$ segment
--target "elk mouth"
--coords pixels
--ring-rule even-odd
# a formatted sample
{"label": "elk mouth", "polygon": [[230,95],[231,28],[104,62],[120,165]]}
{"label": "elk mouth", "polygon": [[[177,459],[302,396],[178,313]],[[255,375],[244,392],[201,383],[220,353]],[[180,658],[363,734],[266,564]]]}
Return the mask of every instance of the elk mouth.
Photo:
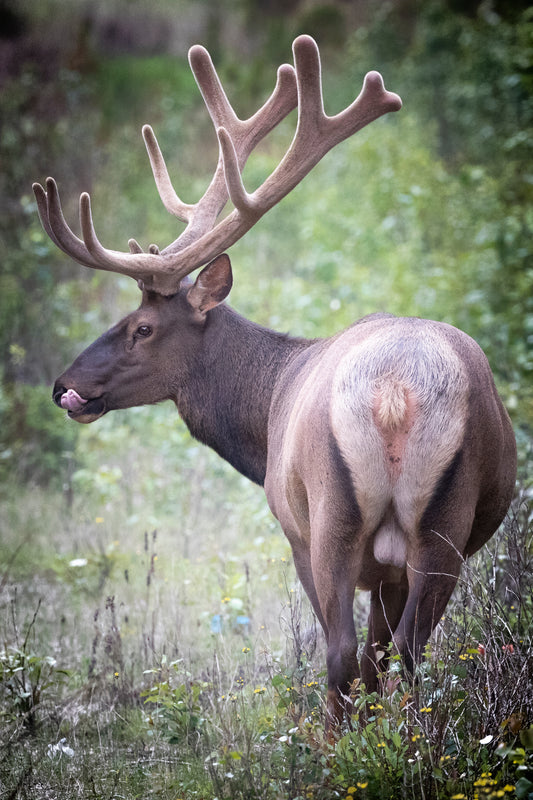
{"label": "elk mouth", "polygon": [[94,421],[103,415],[106,411],[106,405],[103,396],[86,399],[80,396],[76,390],[63,387],[59,387],[54,393],[53,398],[54,402],[61,408],[67,411],[69,417],[74,420],[81,423],[89,423]]}

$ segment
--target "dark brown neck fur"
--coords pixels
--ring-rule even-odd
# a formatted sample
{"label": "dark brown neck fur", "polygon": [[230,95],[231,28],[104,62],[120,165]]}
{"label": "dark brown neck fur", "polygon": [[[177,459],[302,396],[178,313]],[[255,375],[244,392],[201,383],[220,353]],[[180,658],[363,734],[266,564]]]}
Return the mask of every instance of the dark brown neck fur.
{"label": "dark brown neck fur", "polygon": [[213,449],[241,473],[256,483],[263,485],[266,471],[268,422],[272,393],[277,376],[296,354],[311,344],[310,340],[292,338],[252,323],[225,305],[221,305],[211,311],[207,317],[202,350],[191,364],[185,381],[177,390],[174,399],[181,415],[193,436]]}

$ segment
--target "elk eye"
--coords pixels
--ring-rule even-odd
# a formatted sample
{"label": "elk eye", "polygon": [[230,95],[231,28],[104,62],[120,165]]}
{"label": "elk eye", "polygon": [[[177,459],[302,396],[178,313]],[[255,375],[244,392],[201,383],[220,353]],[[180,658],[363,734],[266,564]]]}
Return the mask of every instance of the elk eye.
{"label": "elk eye", "polygon": [[152,329],[150,326],[146,325],[140,325],[137,329],[137,333],[139,336],[146,337],[150,336],[152,333]]}

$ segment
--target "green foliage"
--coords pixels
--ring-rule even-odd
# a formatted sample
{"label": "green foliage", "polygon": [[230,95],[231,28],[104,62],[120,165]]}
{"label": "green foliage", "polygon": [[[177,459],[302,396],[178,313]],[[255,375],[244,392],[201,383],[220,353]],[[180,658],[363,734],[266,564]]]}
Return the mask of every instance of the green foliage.
{"label": "green foliage", "polygon": [[320,4],[311,8],[300,16],[298,23],[301,31],[306,33],[314,38],[320,46],[332,45],[337,47],[342,46],[345,40],[347,32],[345,19],[341,8],[332,4]]}
{"label": "green foliage", "polygon": [[[30,62],[20,64],[20,73],[2,81],[2,135],[0,145],[0,157],[3,167],[0,176],[0,375],[0,448],[2,452],[1,474],[16,471],[23,480],[46,481],[63,473],[62,452],[72,447],[75,439],[74,431],[60,430],[49,411],[49,390],[39,385],[57,373],[63,360],[73,354],[71,335],[80,335],[84,325],[72,317],[73,308],[82,316],[82,305],[75,300],[83,294],[83,289],[67,292],[57,290],[56,285],[61,259],[39,223],[31,195],[30,158],[34,179],[41,178],[56,165],[58,178],[64,176],[63,160],[70,161],[70,168],[78,167],[83,148],[92,131],[90,122],[86,119],[80,124],[81,107],[87,99],[87,91],[76,74],[55,65]],[[62,108],[69,125],[53,111]]]}
{"label": "green foliage", "polygon": [[[533,183],[530,169],[533,143],[533,108],[530,64],[532,51],[533,21],[530,8],[516,16],[502,17],[482,6],[474,19],[450,11],[445,3],[437,0],[423,5],[410,32],[409,45],[401,59],[396,48],[390,46],[399,25],[398,11],[390,4],[375,25],[357,32],[354,45],[372,53],[387,74],[387,65],[394,70],[396,90],[405,98],[405,108],[427,127],[435,143],[431,151],[443,160],[447,174],[457,183],[449,196],[457,214],[448,202],[442,208],[441,235],[432,240],[431,228],[423,227],[419,239],[432,262],[448,251],[448,259],[441,264],[443,281],[467,273],[475,266],[475,279],[464,293],[456,285],[453,299],[457,312],[452,318],[482,343],[497,375],[512,388],[511,405],[517,408],[516,419],[531,421],[533,398],[531,394],[533,323],[532,218]],[[432,194],[439,184],[421,182],[416,181]],[[462,305],[468,312],[466,316],[459,311]]]}
{"label": "green foliage", "polygon": [[[166,55],[140,59],[134,56],[126,56],[98,61],[97,71],[90,79],[94,86],[94,93],[98,98],[98,105],[105,124],[108,128],[108,136],[112,134],[113,127],[121,128],[127,119],[128,125],[144,124],[147,105],[159,117],[180,114],[200,103],[199,93],[193,74],[183,59],[173,59]],[[180,147],[181,132],[176,130],[178,141],[174,140],[173,147]]]}
{"label": "green foliage", "polygon": [[200,740],[205,721],[204,712],[201,703],[202,694],[209,685],[205,682],[191,680],[191,676],[187,675],[186,682],[181,682],[174,686],[173,678],[180,669],[181,659],[167,664],[166,658],[163,657],[160,670],[146,670],[145,674],[157,674],[158,680],[148,689],[139,693],[145,704],[152,704],[147,720],[149,733],[153,733],[152,727],[159,727],[161,735],[172,744],[183,745],[188,743],[194,748]]}
{"label": "green foliage", "polygon": [[0,684],[2,691],[2,704],[5,709],[3,713],[7,717],[21,718],[27,727],[33,728],[35,724],[35,713],[44,693],[53,688],[57,690],[58,677],[67,674],[64,670],[56,670],[56,660],[51,656],[43,656],[28,652],[26,648],[21,649],[10,647],[0,652]]}
{"label": "green foliage", "polygon": [[324,673],[321,674],[322,681],[316,680],[310,673],[309,665],[304,661],[300,661],[293,669],[289,670],[289,674],[280,674],[274,675],[271,682],[278,699],[277,706],[278,710],[288,711],[296,719],[302,719],[308,717],[312,719],[319,719],[318,711],[322,707],[324,692]]}
{"label": "green foliage", "polygon": [[[2,139],[0,145],[0,156],[3,166],[0,182],[0,251],[2,258],[0,274],[0,354],[4,367],[3,382],[23,381],[35,383],[48,379],[52,370],[56,369],[65,350],[59,331],[69,323],[72,309],[55,297],[57,276],[50,269],[50,261],[60,263],[57,252],[42,229],[36,215],[36,205],[30,200],[31,183],[28,158],[31,157],[34,179],[41,179],[56,165],[57,178],[64,176],[65,166],[56,162],[71,161],[71,169],[79,166],[79,151],[91,134],[91,127],[87,120],[80,122],[80,108],[87,99],[87,93],[78,76],[65,70],[52,75],[40,74],[38,64],[22,64],[20,75],[4,83],[2,90]],[[68,121],[68,129],[50,110],[61,106]],[[43,343],[48,346],[43,353]]]}
{"label": "green foliage", "polygon": [[58,426],[57,413],[51,401],[48,387],[41,385],[35,387],[22,383],[12,383],[0,388],[0,479],[4,480],[14,472],[20,480],[49,484],[51,478],[63,477],[68,470],[68,463],[72,456],[78,434],[74,426],[65,424]]}
{"label": "green foliage", "polygon": [[46,709],[60,695],[61,685],[69,674],[68,670],[58,668],[56,659],[49,655],[43,656],[31,648],[31,639],[41,603],[40,602],[27,628],[24,639],[20,645],[6,645],[0,652],[0,715],[3,719],[4,725],[14,726],[15,730],[20,724],[25,731],[35,733],[38,717],[38,711],[42,708]]}
{"label": "green foliage", "polygon": [[[410,750],[405,721],[400,718],[394,720],[394,713],[389,717],[373,713],[369,718],[363,729],[346,734],[339,742],[336,748],[335,759],[337,778],[365,790],[365,796],[372,797],[393,798],[406,795],[407,787],[419,782],[420,762],[416,757],[409,760]],[[376,696],[363,697],[358,700],[357,706],[361,708],[368,703],[370,712],[384,708]],[[391,712],[395,704],[388,704]]]}

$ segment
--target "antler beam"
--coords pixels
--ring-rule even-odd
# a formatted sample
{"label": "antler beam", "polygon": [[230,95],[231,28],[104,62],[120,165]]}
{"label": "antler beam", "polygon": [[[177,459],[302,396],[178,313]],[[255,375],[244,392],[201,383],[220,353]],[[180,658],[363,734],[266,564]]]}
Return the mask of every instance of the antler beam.
{"label": "antler beam", "polygon": [[[348,107],[334,117],[327,117],[323,108],[320,59],[317,45],[310,36],[300,36],[293,43],[295,68],[283,64],[279,69],[275,89],[264,105],[249,120],[240,120],[231,107],[208,53],[202,46],[194,46],[189,53],[190,64],[216,130],[219,142],[219,159],[212,181],[202,198],[194,206],[182,202],[173,188],[165,162],[151,127],[144,125],[143,134],[157,188],[165,208],[172,214],[188,224],[182,234],[161,252],[153,245],[146,254],[135,240],[129,240],[130,253],[106,249],[98,240],[93,223],[89,194],[80,195],[80,217],[82,240],[75,235],[64,219],[56,183],[51,177],[46,180],[46,190],[39,184],[33,184],[41,221],[46,232],[59,248],[85,266],[122,273],[143,281],[146,286],[162,294],[175,294],[182,278],[238,241],[255,222],[294,188],[330,149],[382,115],[402,108],[399,96],[385,90],[381,76],[376,72],[367,73],[360,96]],[[241,174],[248,157],[257,144],[298,105],[298,125],[291,145],[277,168],[254,193],[248,194],[243,184]],[[217,224],[217,219],[229,197],[235,209]]]}

